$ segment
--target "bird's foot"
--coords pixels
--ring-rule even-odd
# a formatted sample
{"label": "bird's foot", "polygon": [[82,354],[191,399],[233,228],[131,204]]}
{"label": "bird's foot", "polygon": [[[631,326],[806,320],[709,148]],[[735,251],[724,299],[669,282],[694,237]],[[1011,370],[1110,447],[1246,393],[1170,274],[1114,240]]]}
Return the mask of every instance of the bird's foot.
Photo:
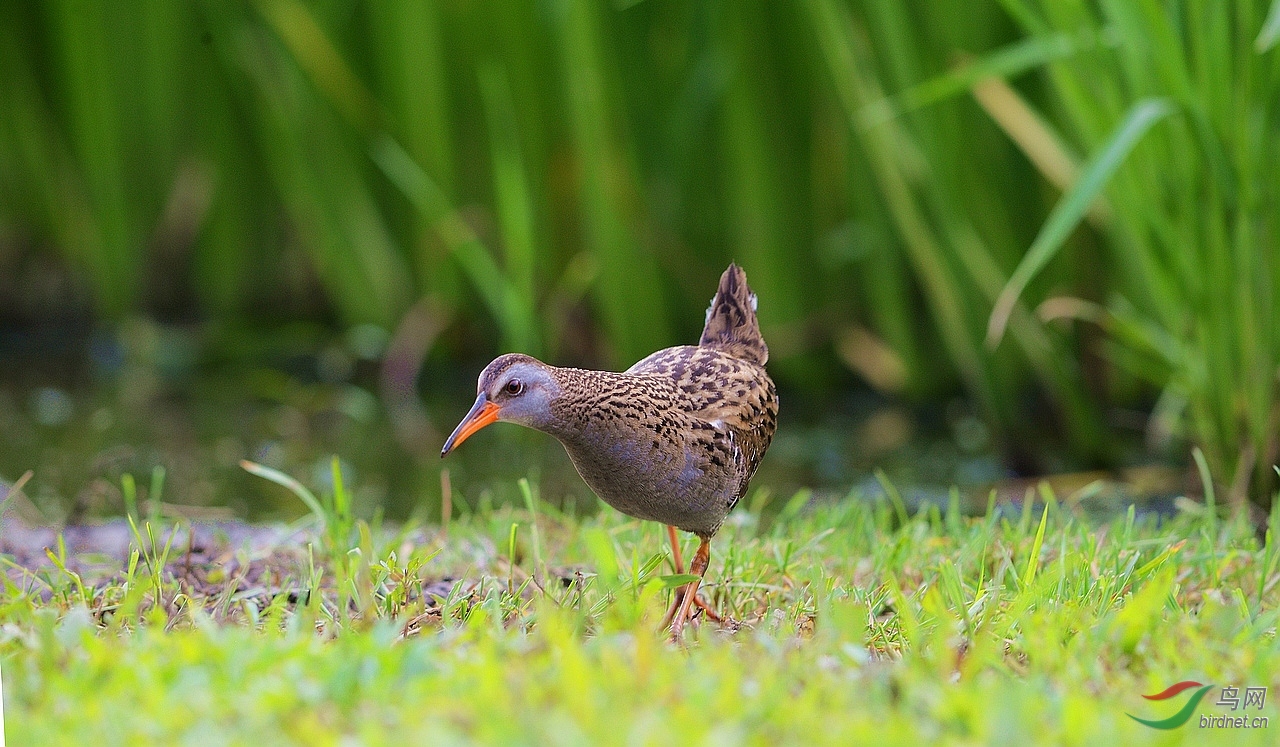
{"label": "bird's foot", "polygon": [[680,643],[684,626],[692,624],[696,627],[699,620],[703,617],[721,626],[726,625],[725,618],[714,610],[711,605],[694,592],[691,605],[684,605],[687,587],[680,587],[677,591],[672,604],[665,617],[660,630],[669,630],[671,643]]}
{"label": "bird's foot", "polygon": [[709,563],[709,539],[703,538],[689,569],[697,578],[684,587],[679,588],[674,596],[672,605],[663,621],[663,628],[670,624],[670,638],[672,642],[680,642],[685,624],[694,619],[696,608],[708,613],[708,618],[720,622],[722,618],[697,596],[702,577]]}
{"label": "bird's foot", "polygon": [[719,614],[704,600],[699,596],[695,596],[694,603],[702,612],[706,618],[718,624],[723,624],[724,618]]}
{"label": "bird's foot", "polygon": [[[682,606],[688,586],[677,587],[672,603],[665,614],[659,629],[666,630],[672,625],[676,615]],[[690,610],[689,621],[696,617],[697,610],[700,610],[703,616],[715,623],[722,624],[724,619],[710,604],[699,595],[695,595],[693,601],[696,610]]]}

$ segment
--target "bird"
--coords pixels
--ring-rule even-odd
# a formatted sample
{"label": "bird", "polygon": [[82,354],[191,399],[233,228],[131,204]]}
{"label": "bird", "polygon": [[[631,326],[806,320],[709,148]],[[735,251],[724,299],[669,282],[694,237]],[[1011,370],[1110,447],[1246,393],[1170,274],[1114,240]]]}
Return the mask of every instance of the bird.
{"label": "bird", "polygon": [[711,621],[722,620],[697,594],[710,561],[710,543],[732,509],[744,495],[777,429],[778,401],[776,386],[767,372],[768,348],[758,327],[756,295],[750,290],[744,270],[732,262],[722,275],[706,315],[704,329],[697,345],[683,345],[661,349],[620,372],[557,367],[518,352],[497,357],[479,373],[475,403],[442,446],[443,458],[479,430],[495,422],[511,422],[540,431],[559,439],[583,481],[605,502],[627,516],[666,524],[676,574],[685,574],[676,530],[692,533],[700,540],[689,569],[695,579],[677,589],[661,626],[679,641],[686,623],[701,609]]}

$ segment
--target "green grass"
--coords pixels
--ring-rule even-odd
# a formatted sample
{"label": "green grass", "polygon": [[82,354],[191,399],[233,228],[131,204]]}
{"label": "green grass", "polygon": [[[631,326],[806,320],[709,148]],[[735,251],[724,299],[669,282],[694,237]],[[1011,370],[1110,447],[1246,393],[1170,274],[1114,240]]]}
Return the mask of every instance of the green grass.
{"label": "green grass", "polygon": [[[606,510],[591,518],[562,515],[523,485],[527,504],[452,517],[448,525],[386,530],[353,521],[350,545],[336,548],[351,572],[332,573],[325,554],[334,526],[318,529],[313,551],[299,555],[299,575],[263,580],[266,589],[317,589],[292,601],[259,588],[202,595],[183,583],[175,549],[158,587],[145,561],[102,583],[53,569],[0,595],[0,649],[8,736],[15,745],[58,742],[240,744],[278,735],[293,743],[632,743],[924,743],[1272,743],[1279,725],[1273,698],[1280,683],[1280,642],[1276,639],[1280,578],[1275,522],[1264,544],[1241,521],[1213,521],[1194,504],[1164,522],[1128,514],[1095,526],[1046,490],[1045,502],[974,518],[930,508],[901,523],[896,506],[859,500],[815,501],[803,492],[784,505],[739,511],[714,541],[707,591],[714,605],[746,625],[732,634],[704,624],[689,631],[685,646],[671,646],[656,629],[668,593],[662,529]],[[1140,698],[1187,678],[1220,685],[1269,686],[1270,729],[1253,732],[1154,731],[1125,716],[1164,717],[1176,709]],[[422,585],[445,576],[466,581],[436,605],[423,604]],[[1197,713],[1218,714],[1214,692]]]}

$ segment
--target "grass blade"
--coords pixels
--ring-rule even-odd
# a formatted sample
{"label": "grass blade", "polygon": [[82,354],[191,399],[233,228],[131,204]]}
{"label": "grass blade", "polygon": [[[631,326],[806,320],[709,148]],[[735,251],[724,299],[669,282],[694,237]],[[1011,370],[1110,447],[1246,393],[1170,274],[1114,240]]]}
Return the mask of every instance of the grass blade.
{"label": "grass blade", "polygon": [[300,499],[308,508],[320,523],[322,530],[327,527],[327,513],[318,499],[303,485],[295,479],[282,472],[248,460],[242,460],[239,465],[250,473],[268,480],[287,489]]}
{"label": "grass blade", "polygon": [[392,137],[378,138],[371,146],[371,156],[385,175],[419,211],[449,248],[509,341],[534,339],[533,319],[522,313],[518,291],[505,276],[491,252],[480,240],[472,229],[452,208],[440,187]]}
{"label": "grass blade", "polygon": [[1255,49],[1258,54],[1266,53],[1274,47],[1280,38],[1280,0],[1273,0],[1262,28],[1255,41]]}
{"label": "grass blade", "polygon": [[1077,52],[1080,44],[1068,34],[1056,33],[1045,36],[1023,39],[904,90],[896,95],[868,105],[862,114],[865,126],[872,127],[891,117],[900,115],[966,92],[978,82],[993,77],[1006,79],[1069,56]]}
{"label": "grass blade", "polygon": [[1029,588],[1034,581],[1038,570],[1039,560],[1044,538],[1050,505],[1046,502],[1038,527],[1024,574],[1023,579],[1023,588]]}
{"label": "grass blade", "polygon": [[1206,512],[1206,519],[1211,537],[1216,535],[1217,510],[1215,489],[1210,469],[1204,453],[1201,448],[1195,447],[1192,453],[1203,488]]}
{"label": "grass blade", "polygon": [[1146,99],[1136,102],[1100,151],[1085,167],[1080,178],[1057,204],[998,299],[989,319],[987,345],[992,349],[999,343],[1015,305],[1025,287],[1053,257],[1089,210],[1091,204],[1145,133],[1156,123],[1176,110],[1171,101],[1164,99]]}
{"label": "grass blade", "polygon": [[[536,238],[533,199],[521,148],[517,121],[508,78],[505,71],[495,64],[483,67],[479,73],[480,86],[488,123],[494,171],[494,187],[510,289],[508,301],[516,306],[515,312],[525,319],[535,319],[535,265],[539,253]],[[519,328],[526,338],[507,341],[509,348],[537,356],[540,352],[534,324],[522,324]]]}

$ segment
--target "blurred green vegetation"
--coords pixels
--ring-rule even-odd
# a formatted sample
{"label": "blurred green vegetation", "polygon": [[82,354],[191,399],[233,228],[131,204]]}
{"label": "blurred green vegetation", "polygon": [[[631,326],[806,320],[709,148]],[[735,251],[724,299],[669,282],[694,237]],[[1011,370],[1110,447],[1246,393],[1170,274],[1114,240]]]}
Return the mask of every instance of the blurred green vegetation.
{"label": "blurred green vegetation", "polygon": [[[1140,0],[897,3],[887,0],[717,3],[469,2],[290,0],[109,3],[101,0],[9,4],[0,23],[0,317],[29,318],[80,303],[107,322],[142,314],[240,328],[301,318],[349,329],[370,324],[452,361],[517,348],[563,363],[623,366],[656,348],[694,339],[717,274],[731,258],[747,267],[783,388],[825,397],[857,375],[879,391],[921,401],[967,391],[1012,465],[1042,469],[1050,449],[1081,465],[1116,463],[1116,412],[1152,411],[1146,434],[1154,447],[1200,442],[1234,502],[1269,495],[1277,453],[1280,275],[1276,254],[1280,124],[1280,3]],[[40,279],[52,272],[70,278],[54,292]]]}

